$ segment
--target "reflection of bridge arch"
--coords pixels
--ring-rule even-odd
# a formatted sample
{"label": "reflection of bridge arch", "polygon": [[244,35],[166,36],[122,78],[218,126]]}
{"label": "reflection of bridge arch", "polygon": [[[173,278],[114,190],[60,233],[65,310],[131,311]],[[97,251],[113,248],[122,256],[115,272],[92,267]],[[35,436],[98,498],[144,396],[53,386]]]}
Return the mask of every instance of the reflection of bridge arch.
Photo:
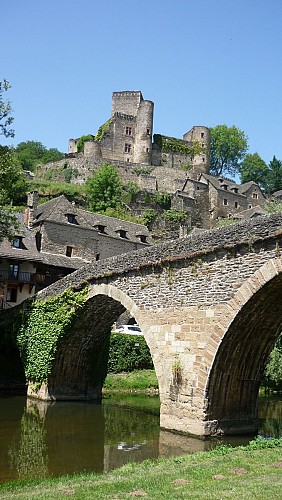
{"label": "reflection of bridge arch", "polygon": [[[221,431],[231,433],[253,431],[256,426],[258,391],[268,357],[282,329],[282,310],[281,306],[282,288],[282,262],[280,258],[275,258],[266,263],[259,269],[240,287],[233,297],[226,305],[218,325],[218,344],[215,348],[212,338],[207,347],[207,352],[214,350],[214,358],[207,381],[206,394],[209,402],[207,412],[207,419],[211,427],[215,424],[217,432]],[[220,339],[220,329],[222,334]]]}

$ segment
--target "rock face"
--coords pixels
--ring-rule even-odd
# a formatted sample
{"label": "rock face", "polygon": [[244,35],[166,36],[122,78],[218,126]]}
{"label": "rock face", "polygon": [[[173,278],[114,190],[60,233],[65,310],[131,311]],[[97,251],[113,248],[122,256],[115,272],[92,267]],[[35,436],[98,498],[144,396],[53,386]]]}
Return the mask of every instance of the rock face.
{"label": "rock face", "polygon": [[102,384],[89,375],[93,372],[93,359],[107,338],[109,328],[123,311],[127,310],[140,326],[150,349],[158,378],[161,403],[161,424],[163,428],[199,435],[231,434],[254,431],[256,427],[256,401],[260,381],[267,358],[281,329],[282,319],[280,303],[282,288],[282,263],[280,252],[282,241],[282,214],[241,223],[224,229],[206,232],[128,254],[111,258],[93,265],[88,265],[39,293],[38,299],[43,299],[62,292],[67,286],[78,290],[88,282],[89,294],[83,311],[77,319],[71,334],[58,346],[48,386],[48,393],[39,393],[37,397],[64,399],[100,398]]}

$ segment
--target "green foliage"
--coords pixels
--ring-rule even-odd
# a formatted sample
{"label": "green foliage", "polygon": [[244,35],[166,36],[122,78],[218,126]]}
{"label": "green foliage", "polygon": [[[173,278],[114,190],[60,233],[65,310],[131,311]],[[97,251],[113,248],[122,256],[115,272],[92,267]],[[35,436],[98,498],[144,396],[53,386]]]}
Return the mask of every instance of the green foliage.
{"label": "green foliage", "polygon": [[144,223],[149,229],[151,228],[157,217],[157,211],[153,209],[147,209],[144,213],[143,215]]}
{"label": "green foliage", "polygon": [[25,194],[28,188],[28,183],[26,177],[22,168],[17,158],[13,149],[6,146],[0,146],[0,205],[15,204],[21,201]]}
{"label": "green foliage", "polygon": [[282,190],[282,161],[279,160],[274,156],[272,160],[269,164],[269,172],[267,182],[266,190],[267,192],[272,193],[278,190]]}
{"label": "green foliage", "polygon": [[112,333],[110,339],[110,344],[108,366],[108,371],[115,373],[131,371],[139,369],[152,369],[153,365],[149,349],[145,340],[142,336],[119,334]]}
{"label": "green foliage", "polygon": [[89,177],[86,183],[87,201],[88,209],[94,212],[104,211],[108,208],[115,208],[121,204],[122,186],[116,167],[112,165],[104,164],[98,171],[97,173]]}
{"label": "green foliage", "polygon": [[34,408],[33,412],[25,410],[21,422],[21,429],[19,442],[14,441],[9,451],[9,455],[12,467],[16,469],[18,474],[19,479],[30,479],[47,477],[49,473],[48,470],[48,459],[47,436],[46,428],[38,412]]}
{"label": "green foliage", "polygon": [[187,212],[183,210],[169,209],[170,210],[165,210],[162,215],[164,220],[167,222],[180,223],[184,223],[186,222],[188,217]]}
{"label": "green foliage", "polygon": [[267,181],[269,170],[268,166],[266,164],[258,154],[259,153],[247,154],[241,164],[239,170],[242,184],[247,182],[252,181],[257,183],[261,188],[265,188],[267,184]]}
{"label": "green foliage", "polygon": [[274,213],[281,212],[282,210],[282,201],[273,200],[269,200],[264,206],[265,211],[269,214]]}
{"label": "green foliage", "polygon": [[154,167],[146,166],[138,166],[140,165],[133,167],[132,170],[137,176],[144,175],[149,175],[154,169]]}
{"label": "green foliage", "polygon": [[217,221],[215,227],[218,228],[230,226],[234,224],[238,223],[238,220],[230,217],[231,218],[223,218]]}
{"label": "green foliage", "polygon": [[49,162],[54,161],[60,160],[64,158],[64,154],[55,148],[47,149],[41,142],[35,141],[26,141],[18,144],[15,150],[17,156],[21,164],[22,168],[26,170],[35,171],[37,167]]}
{"label": "green foliage", "polygon": [[158,145],[163,152],[175,152],[182,155],[186,155],[192,158],[196,155],[201,154],[203,150],[201,144],[196,140],[191,147],[187,145],[187,141],[176,138],[166,136],[159,134],[154,134],[154,143],[158,144]]}
{"label": "green foliage", "polygon": [[78,310],[85,304],[88,289],[87,287],[78,293],[68,289],[61,294],[42,301],[37,300],[29,302],[29,306],[25,309],[25,315],[18,336],[18,344],[24,365],[27,380],[41,384],[44,380],[46,383],[52,369],[52,364],[57,348],[59,340],[69,332],[73,320]]}
{"label": "green foliage", "polygon": [[86,191],[85,187],[77,184],[73,184],[60,182],[49,182],[42,180],[30,181],[30,189],[38,191],[40,198],[41,203],[47,200],[41,198],[47,197],[50,199],[59,196],[63,194],[69,198],[69,199],[84,203],[86,196]]}
{"label": "green foliage", "polygon": [[103,125],[100,126],[96,135],[95,136],[94,140],[97,142],[101,142],[101,141],[108,132],[109,130],[110,125],[112,122],[112,118],[108,119]]}
{"label": "green foliage", "polygon": [[77,150],[78,152],[82,152],[84,148],[84,143],[87,142],[93,142],[94,140],[94,136],[90,134],[86,135],[81,136],[77,143]]}
{"label": "green foliage", "polygon": [[104,211],[100,211],[100,213],[107,216],[124,220],[129,222],[133,222],[139,224],[144,224],[144,220],[141,217],[137,216],[133,216],[130,211],[129,211],[125,208],[121,206],[117,206],[116,208],[108,208]]}
{"label": "green foliage", "polygon": [[3,206],[0,205],[0,243],[4,238],[8,238],[9,241],[12,241],[17,233],[20,229],[20,224],[15,213],[13,212],[11,207],[7,207]]}
{"label": "green foliage", "polygon": [[278,339],[273,350],[270,355],[265,371],[265,378],[266,384],[270,389],[279,391],[282,390],[282,334]]}
{"label": "green foliage", "polygon": [[123,197],[123,201],[128,202],[134,202],[136,199],[137,195],[140,191],[140,189],[138,185],[134,182],[133,181],[129,181],[126,185],[123,186],[123,190],[124,192]]}
{"label": "green foliage", "polygon": [[140,369],[136,370],[131,371],[133,372],[108,373],[103,386],[103,389],[131,391],[134,390],[134,391],[138,390],[143,391],[151,388],[158,389],[158,382],[155,371],[154,369],[149,369],[143,370]]}
{"label": "green foliage", "polygon": [[154,202],[162,208],[166,210],[170,209],[171,203],[171,199],[170,195],[166,192],[157,192],[154,196]]}
{"label": "green foliage", "polygon": [[11,129],[10,126],[14,120],[14,119],[11,115],[12,110],[10,101],[8,100],[5,101],[3,97],[3,93],[9,90],[11,86],[5,78],[3,81],[0,81],[0,123],[0,135],[4,135],[6,137],[14,137],[14,130]]}
{"label": "green foliage", "polygon": [[210,162],[210,172],[214,175],[228,174],[232,176],[239,172],[241,160],[243,160],[248,149],[248,139],[244,132],[234,126],[228,127],[225,125],[219,125],[211,129],[211,139]]}

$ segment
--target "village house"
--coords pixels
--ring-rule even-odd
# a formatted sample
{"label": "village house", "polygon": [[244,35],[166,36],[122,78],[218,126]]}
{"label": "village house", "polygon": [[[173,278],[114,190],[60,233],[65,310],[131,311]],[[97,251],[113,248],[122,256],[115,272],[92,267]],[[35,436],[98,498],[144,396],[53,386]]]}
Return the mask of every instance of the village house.
{"label": "village house", "polygon": [[13,241],[3,240],[0,246],[0,307],[4,308],[16,305],[40,290],[64,276],[78,269],[87,263],[94,263],[98,260],[146,247],[153,242],[146,226],[121,220],[80,209],[72,203],[63,195],[37,206],[38,196],[37,192],[29,193],[25,214],[19,214],[21,229]]}

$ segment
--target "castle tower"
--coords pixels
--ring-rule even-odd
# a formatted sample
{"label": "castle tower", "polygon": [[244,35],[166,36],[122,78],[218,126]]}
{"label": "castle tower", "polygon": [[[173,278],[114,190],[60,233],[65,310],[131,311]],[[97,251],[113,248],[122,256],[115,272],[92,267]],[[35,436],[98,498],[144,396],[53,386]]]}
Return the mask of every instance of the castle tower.
{"label": "castle tower", "polygon": [[153,119],[153,113],[154,105],[152,101],[146,100],[142,100],[139,106],[137,114],[136,127],[136,132],[134,154],[134,163],[140,163],[151,164],[152,152],[152,141]]}
{"label": "castle tower", "polygon": [[196,180],[201,173],[209,173],[210,163],[210,130],[208,127],[200,126],[195,126],[189,131],[183,135],[183,140],[187,141],[191,143],[198,142],[202,148],[202,152],[194,157],[192,161],[192,165],[191,176]]}

